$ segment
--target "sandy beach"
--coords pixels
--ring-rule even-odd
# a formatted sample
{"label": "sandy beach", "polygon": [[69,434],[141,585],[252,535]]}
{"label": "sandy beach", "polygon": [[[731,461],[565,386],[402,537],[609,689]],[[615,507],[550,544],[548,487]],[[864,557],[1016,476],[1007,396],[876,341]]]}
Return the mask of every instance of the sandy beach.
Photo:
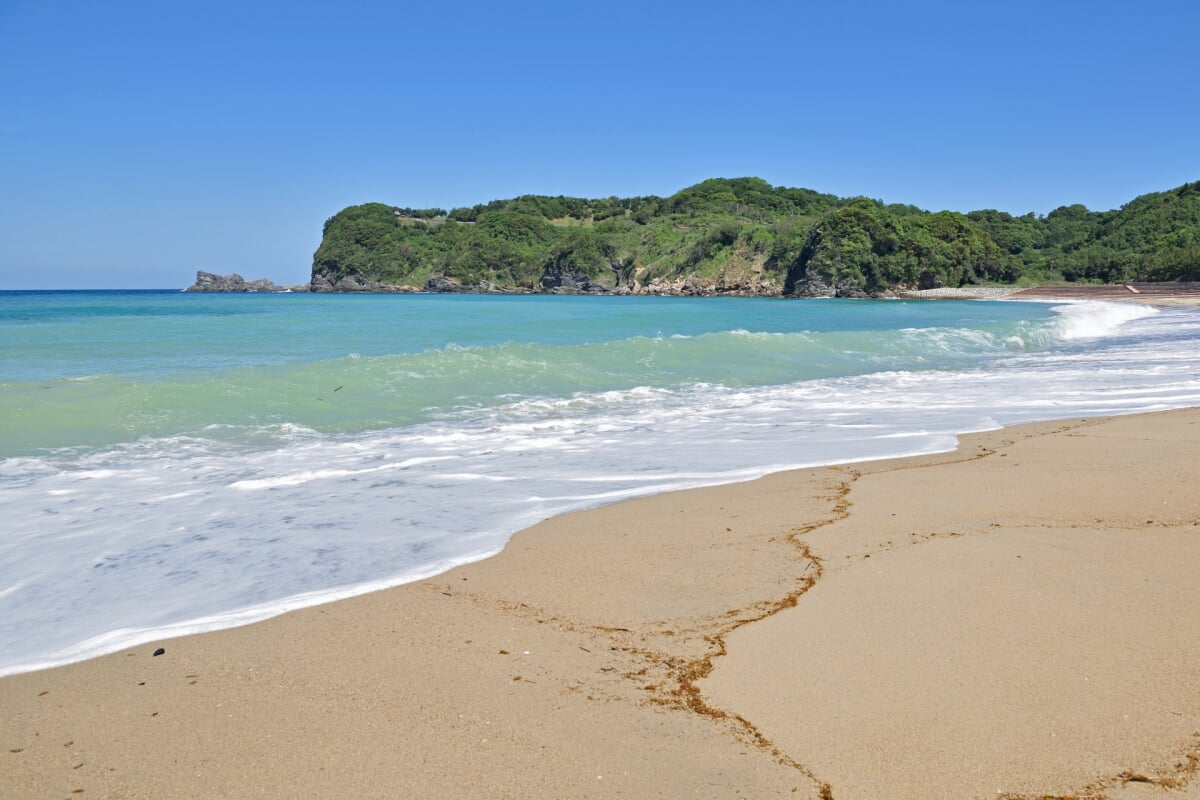
{"label": "sandy beach", "polygon": [[819,798],[1200,798],[1200,497],[1200,408],[1149,414],[1040,423],[963,437],[957,452],[775,474],[752,482],[660,495],[554,518],[516,535],[500,555],[417,583],[295,612],[246,627],[152,643],[73,665],[0,679],[0,798],[381,798],[796,797]]}
{"label": "sandy beach", "polygon": [[516,536],[502,555],[426,581],[290,614],[248,627],[166,641],[64,667],[0,680],[0,796],[15,798],[300,797],[800,797],[873,798],[1196,797],[1200,734],[1200,499],[1200,409],[1144,415],[1036,424],[965,437],[956,453],[777,474],[754,482],[657,496],[552,519]]}

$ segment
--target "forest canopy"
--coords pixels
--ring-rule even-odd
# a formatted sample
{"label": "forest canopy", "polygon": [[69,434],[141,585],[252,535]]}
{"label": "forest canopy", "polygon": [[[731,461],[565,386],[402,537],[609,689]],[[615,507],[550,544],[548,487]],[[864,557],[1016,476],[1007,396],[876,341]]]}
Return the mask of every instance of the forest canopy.
{"label": "forest canopy", "polygon": [[1092,211],[1081,205],[1062,206],[1044,215],[1020,215],[989,209],[969,212],[929,211],[863,197],[842,198],[808,189],[777,187],[753,177],[707,180],[666,197],[646,196],[593,199],[529,195],[446,211],[370,203],[348,207],[328,220],[313,263],[314,287],[362,286],[507,291],[683,291],[697,287],[737,293],[860,296],[904,289],[1003,284],[1200,280],[1200,181],[1137,197],[1116,211]]}

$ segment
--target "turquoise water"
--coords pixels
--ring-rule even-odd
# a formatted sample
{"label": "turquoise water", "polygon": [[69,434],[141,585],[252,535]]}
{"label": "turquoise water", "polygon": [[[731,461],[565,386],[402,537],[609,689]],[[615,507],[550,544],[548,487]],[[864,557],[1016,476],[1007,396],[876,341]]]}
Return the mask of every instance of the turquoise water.
{"label": "turquoise water", "polygon": [[243,427],[290,423],[327,433],[359,432],[429,420],[450,411],[510,402],[516,397],[551,397],[648,387],[675,389],[702,382],[734,386],[757,386],[891,369],[947,368],[1033,344],[1050,335],[1043,324],[1054,316],[1048,307],[997,303],[942,303],[728,299],[257,294],[216,295],[170,292],[0,293],[0,327],[6,343],[0,361],[0,456],[27,454],[60,447],[102,447],[140,436],[167,436],[219,425]]}
{"label": "turquoise water", "polygon": [[209,295],[172,292],[0,292],[0,590],[0,675],[73,660],[165,636],[240,624],[299,607],[427,576],[498,551],[514,532],[548,516],[637,495],[752,478],[778,469],[949,450],[959,433],[1027,421],[1200,405],[1200,313],[1118,304],[421,295]]}

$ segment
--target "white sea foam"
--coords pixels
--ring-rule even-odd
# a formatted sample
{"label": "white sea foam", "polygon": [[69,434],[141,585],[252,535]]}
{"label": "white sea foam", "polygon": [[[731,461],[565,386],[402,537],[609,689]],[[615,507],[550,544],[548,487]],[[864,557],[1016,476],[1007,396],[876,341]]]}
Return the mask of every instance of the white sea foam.
{"label": "white sea foam", "polygon": [[[429,456],[413,458],[402,461],[355,469],[320,469],[297,472],[263,479],[250,479],[238,480],[229,484],[229,488],[247,491],[295,486],[321,481],[327,481],[350,477],[354,477],[396,470],[403,470],[416,465],[452,459],[454,456]],[[386,454],[374,454],[379,459],[385,458]],[[368,448],[360,446],[356,448],[361,452]]]}
{"label": "white sea foam", "polygon": [[1080,301],[1055,306],[1054,310],[1060,314],[1057,332],[1066,340],[1104,337],[1113,334],[1125,323],[1157,314],[1158,310],[1152,306],[1129,303],[1112,302]]}

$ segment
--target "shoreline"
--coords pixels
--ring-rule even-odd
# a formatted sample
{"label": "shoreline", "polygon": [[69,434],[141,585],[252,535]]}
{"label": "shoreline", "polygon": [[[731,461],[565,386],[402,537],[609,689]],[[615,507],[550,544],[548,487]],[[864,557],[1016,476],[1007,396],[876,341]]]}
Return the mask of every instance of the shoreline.
{"label": "shoreline", "polygon": [[[913,730],[883,696],[824,709],[803,687],[819,682],[822,697],[843,697],[859,669],[843,668],[813,680],[821,665],[791,663],[816,636],[806,605],[868,596],[867,567],[905,558],[900,574],[936,578],[942,552],[978,554],[987,542],[1028,540],[1039,529],[1058,535],[1094,527],[1104,535],[1096,574],[1129,591],[1161,575],[1154,563],[1137,565],[1127,537],[1149,529],[1177,572],[1200,566],[1200,510],[1190,498],[1200,441],[1200,408],[1141,415],[1038,423],[963,437],[956,452],[777,473],[752,481],[656,495],[553,518],[514,536],[501,554],[428,579],[234,628],[164,641],[162,657],[151,643],[64,667],[0,678],[6,769],[0,771],[0,794],[56,797],[83,788],[86,796],[344,796],[348,786],[366,796],[678,796],[699,791],[708,796],[870,797],[884,775],[892,797],[970,796],[960,766],[968,753],[991,768],[988,796],[1085,791],[1118,799],[1122,773],[1186,786],[1200,755],[1200,700],[1191,700],[1200,677],[1200,615],[1194,592],[1167,596],[1124,619],[1120,633],[1150,653],[1176,651],[1154,687],[1127,680],[1165,667],[1111,659],[1108,680],[1140,695],[1135,708],[1155,708],[1166,720],[1138,721],[1138,735],[1098,728],[1108,749],[1074,739],[1066,750],[995,728],[996,707],[941,703],[968,723],[951,754],[926,751],[898,775],[862,764],[861,743],[877,728],[938,742],[932,732]],[[850,635],[821,640],[819,650],[832,660],[842,637],[865,647],[874,681],[919,681],[903,665],[953,640],[953,653],[986,648],[1022,608],[1010,574],[983,571],[995,631],[943,630],[931,641],[888,641],[882,652]],[[1063,770],[1039,781],[987,761],[995,751],[1044,753]],[[917,608],[933,579],[891,587],[892,602]],[[1078,503],[1066,502],[1076,483],[1055,488],[1063,473],[1083,465],[1090,488]],[[854,602],[819,616],[843,634],[856,628]],[[1017,626],[1040,630],[1070,603],[1061,597]],[[1038,674],[1069,658],[1040,654],[1022,686],[1039,697]],[[954,496],[954,503],[926,502],[931,474],[936,498],[949,486],[989,488]],[[1049,572],[1068,569],[1052,558],[1079,551],[1061,542],[1041,555]],[[890,515],[900,515],[917,538],[886,536]],[[988,686],[1009,674],[976,664],[975,685]],[[873,723],[830,735],[850,711]],[[750,664],[788,666],[786,674],[754,675]],[[1117,750],[1125,740],[1137,742],[1139,760]],[[806,732],[819,731],[827,748],[803,740]],[[1162,687],[1179,707],[1163,711]],[[1020,514],[999,519],[996,504]],[[1106,695],[1100,708],[1123,700]]]}
{"label": "shoreline", "polygon": [[897,292],[896,296],[902,299],[959,300],[1010,300],[1031,302],[1075,302],[1091,300],[1101,302],[1125,302],[1169,307],[1176,306],[1200,306],[1200,283],[1185,284],[1145,284],[1052,286],[1048,285],[1027,287],[1001,286],[946,288]]}
{"label": "shoreline", "polygon": [[[99,609],[91,616],[85,609],[79,614],[66,613],[64,624],[57,626],[40,625],[26,638],[20,634],[6,638],[12,644],[0,669],[0,675],[24,672],[93,657],[141,642],[189,633],[215,630],[219,627],[229,627],[259,620],[303,606],[328,602],[429,576],[434,572],[447,570],[452,563],[481,558],[496,551],[510,535],[543,517],[563,511],[565,503],[558,504],[501,525],[492,522],[467,506],[453,515],[461,524],[448,528],[455,531],[485,530],[494,535],[487,543],[487,553],[480,547],[460,558],[455,558],[459,551],[438,552],[440,559],[436,565],[431,559],[417,565],[421,569],[361,571],[352,577],[325,584],[307,583],[282,599],[252,597],[253,602],[242,601],[242,604],[212,604],[197,606],[212,615],[196,613],[187,618],[181,614],[175,617],[168,627],[159,620],[141,618],[136,614],[120,616]],[[757,444],[762,450],[743,447],[743,453],[735,453],[736,446],[718,463],[706,464],[705,449],[692,448],[691,457],[673,466],[684,472],[695,471],[696,465],[703,464],[704,469],[695,475],[672,477],[671,481],[626,482],[623,490],[626,494],[682,488],[684,484],[695,485],[746,480],[765,471],[851,461],[862,458],[892,457],[934,452],[954,446],[954,434],[993,427],[999,423],[1025,421],[1037,418],[1036,414],[1021,413],[1003,415],[1001,411],[982,413],[974,403],[959,398],[963,408],[973,408],[972,412],[951,423],[923,419],[924,413],[918,410],[925,403],[915,402],[901,402],[898,406],[911,408],[907,421],[897,432],[906,434],[877,437],[870,431],[871,425],[860,426],[867,432],[856,443],[825,447],[814,457],[807,446],[800,449],[786,444],[785,437],[778,437],[781,447],[770,443]],[[1146,401],[1089,407],[1060,409],[1045,407],[1045,415],[1066,416],[1089,414],[1120,413],[1125,409],[1147,407]],[[291,514],[295,505],[307,503],[308,499],[295,492],[262,516],[263,528],[270,530],[283,529],[280,519]],[[140,579],[134,579],[131,591],[142,591],[139,598],[154,604],[156,599],[172,597],[173,584],[167,579],[160,591],[149,591],[144,587],[157,587],[156,576],[137,573]],[[332,521],[342,521],[345,533],[334,538],[346,542],[355,526],[348,521],[355,511],[355,505],[339,512],[336,504],[330,504],[326,513]],[[24,558],[37,559],[42,548],[37,545],[37,530],[45,528],[30,515],[30,521],[26,528],[31,545],[25,552]],[[91,590],[99,591],[106,601],[114,601],[117,608],[123,600],[127,609],[133,606],[127,601],[125,590],[110,582],[107,588]],[[299,475],[324,467],[320,462],[308,462],[305,470],[287,463],[270,474],[289,475],[294,471]],[[182,519],[196,524],[197,517],[168,516],[166,512],[161,512],[156,521],[166,531]],[[820,419],[821,411],[801,409],[797,413],[781,415],[780,419],[802,421],[815,414],[814,419]],[[899,303],[915,313],[948,311],[946,307],[936,308],[925,303]],[[74,521],[80,531],[93,527],[102,530],[103,519],[93,516]],[[108,511],[115,524],[109,526],[114,536],[127,528],[127,516]],[[51,596],[56,593],[70,593],[72,587],[87,586],[86,577],[82,576],[83,582],[62,584],[66,589],[56,589],[53,584],[47,583],[45,591]],[[1120,315],[1111,314],[1112,306],[1104,310],[1105,324],[1097,330],[1109,331]],[[679,414],[691,416],[701,407],[693,403],[678,403]],[[380,511],[387,513],[398,498],[388,495],[379,503]],[[1192,397],[1181,403],[1177,398],[1165,398],[1165,404],[1178,405],[1199,402],[1193,390]],[[130,541],[124,548],[125,554],[143,551],[142,542]],[[73,483],[63,482],[45,487],[57,492],[75,488]],[[992,308],[999,313],[1022,314],[1014,305],[1005,310],[995,304]],[[589,463],[576,461],[571,467],[572,473],[589,469]],[[882,422],[882,419],[870,419],[870,401],[864,405],[868,419],[852,418],[861,422]],[[439,497],[431,497],[429,507],[445,504],[444,495],[438,491]],[[583,499],[575,505],[599,503],[613,499],[611,494],[600,500]],[[44,636],[45,641],[54,643],[54,648],[31,648]],[[557,492],[534,493],[552,495],[574,493],[574,486],[567,486]],[[179,486],[172,483],[170,491],[178,494],[194,487]],[[277,577],[268,573],[259,585],[270,585]],[[1057,317],[1045,305],[1036,310],[1052,318]],[[898,306],[882,306],[882,313],[900,312]],[[1146,308],[1139,312],[1127,305],[1124,311],[1132,313],[1151,314]],[[480,463],[474,469],[480,471],[490,468],[490,464]],[[955,380],[944,381],[949,391],[953,391]],[[635,420],[639,409],[631,409],[632,413],[624,416]],[[1064,309],[1063,315],[1081,310],[1077,307]],[[234,608],[233,612],[213,612],[223,607]],[[128,513],[143,513],[142,507],[133,507]],[[84,488],[84,492],[96,491],[95,484]],[[115,626],[122,629],[114,632],[97,634],[98,631],[111,631]],[[939,390],[932,397],[936,403],[942,394]],[[54,619],[48,614],[39,614],[40,619]],[[337,585],[335,590],[323,589],[324,585]],[[874,440],[876,444],[862,446],[864,441]],[[1018,396],[1019,392],[1008,391],[1007,396]],[[736,464],[725,459],[739,458]],[[392,544],[392,553],[401,550]],[[745,405],[750,408],[757,404],[750,402]],[[236,552],[235,542],[231,542],[232,550]],[[924,347],[924,342],[918,342],[917,347]],[[281,493],[271,486],[271,492]],[[183,588],[187,585],[185,581],[179,583]],[[559,469],[563,464],[556,458]],[[48,602],[44,608],[54,607]],[[112,624],[120,618],[120,625]],[[478,504],[479,510],[487,504]],[[750,443],[756,443],[755,439],[749,438]],[[208,548],[215,553],[218,548]],[[825,440],[823,434],[817,440]],[[613,474],[619,474],[619,470],[613,470]],[[70,636],[78,630],[78,636]],[[41,609],[30,607],[40,613]],[[853,402],[847,408],[853,409]],[[120,554],[123,548],[116,548]],[[184,563],[180,567],[191,566]],[[66,609],[66,603],[60,605]],[[384,493],[371,492],[375,495]]]}

